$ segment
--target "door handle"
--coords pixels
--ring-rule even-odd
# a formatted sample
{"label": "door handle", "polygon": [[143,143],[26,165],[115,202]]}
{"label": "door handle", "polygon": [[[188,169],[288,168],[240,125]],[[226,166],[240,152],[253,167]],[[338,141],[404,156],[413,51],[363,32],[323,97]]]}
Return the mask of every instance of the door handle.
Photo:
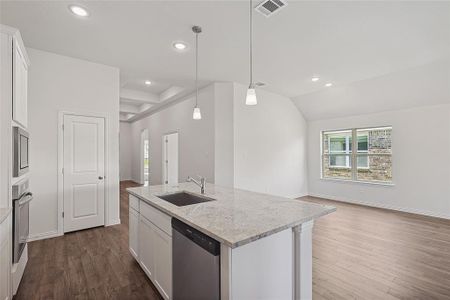
{"label": "door handle", "polygon": [[103,177],[101,176],[98,177],[99,180],[103,180]]}

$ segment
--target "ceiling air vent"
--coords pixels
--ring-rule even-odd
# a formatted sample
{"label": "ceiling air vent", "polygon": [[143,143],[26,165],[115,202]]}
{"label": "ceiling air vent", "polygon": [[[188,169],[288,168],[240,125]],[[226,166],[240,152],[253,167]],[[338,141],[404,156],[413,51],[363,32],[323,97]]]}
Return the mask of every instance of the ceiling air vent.
{"label": "ceiling air vent", "polygon": [[285,0],[266,0],[262,2],[254,9],[266,17],[270,17],[271,16],[280,10],[288,4]]}

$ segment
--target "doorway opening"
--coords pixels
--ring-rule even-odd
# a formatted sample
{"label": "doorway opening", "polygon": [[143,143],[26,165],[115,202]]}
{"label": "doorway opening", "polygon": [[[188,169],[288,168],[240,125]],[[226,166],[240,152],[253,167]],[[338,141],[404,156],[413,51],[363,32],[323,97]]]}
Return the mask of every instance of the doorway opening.
{"label": "doorway opening", "polygon": [[169,185],[173,186],[174,185],[178,185],[178,133],[173,133],[167,134],[163,136],[163,150],[162,148],[163,156],[163,175],[162,182]]}
{"label": "doorway opening", "polygon": [[150,181],[150,167],[149,146],[149,140],[148,129],[144,129],[141,133],[141,182],[144,186],[148,186]]}

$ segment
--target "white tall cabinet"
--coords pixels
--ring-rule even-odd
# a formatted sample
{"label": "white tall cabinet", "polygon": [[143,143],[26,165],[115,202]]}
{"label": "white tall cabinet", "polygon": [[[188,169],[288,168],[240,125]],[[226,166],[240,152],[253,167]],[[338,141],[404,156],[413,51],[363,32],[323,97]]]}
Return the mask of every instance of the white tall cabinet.
{"label": "white tall cabinet", "polygon": [[0,300],[7,300],[12,299],[11,270],[11,214],[9,213],[7,217],[1,222],[0,227]]}
{"label": "white tall cabinet", "polygon": [[[12,178],[12,126],[18,126],[26,130],[28,124],[27,120],[28,76],[28,72],[29,60],[20,33],[17,29],[0,24],[0,120],[0,133],[1,137],[0,150],[0,300],[12,299],[12,296],[16,291],[21,279],[26,262],[26,259],[22,259],[22,264],[19,268],[16,264],[12,266],[12,199],[11,188],[12,184],[26,177]],[[22,256],[26,258],[27,254],[25,249]]]}
{"label": "white tall cabinet", "polygon": [[20,45],[21,45],[20,41],[16,37],[13,41],[13,108],[12,117],[14,121],[23,127],[27,128],[28,122],[27,104],[28,88],[28,65],[24,50]]}

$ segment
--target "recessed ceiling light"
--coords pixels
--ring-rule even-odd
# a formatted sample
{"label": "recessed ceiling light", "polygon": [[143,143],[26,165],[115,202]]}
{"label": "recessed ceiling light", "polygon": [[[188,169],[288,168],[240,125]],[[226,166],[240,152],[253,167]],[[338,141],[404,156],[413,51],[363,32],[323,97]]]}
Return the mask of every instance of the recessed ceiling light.
{"label": "recessed ceiling light", "polygon": [[313,76],[311,80],[314,82],[316,82],[320,80],[321,79],[317,76],[314,76],[314,78]]}
{"label": "recessed ceiling light", "polygon": [[69,8],[72,13],[78,16],[83,17],[88,17],[89,15],[88,11],[84,8],[80,6],[76,5],[70,5]]}
{"label": "recessed ceiling light", "polygon": [[150,85],[153,83],[151,81],[147,80],[145,82],[146,85]]}
{"label": "recessed ceiling light", "polygon": [[185,43],[181,42],[175,42],[174,44],[173,42],[173,47],[177,50],[183,50],[187,48],[187,45]]}
{"label": "recessed ceiling light", "polygon": [[330,87],[334,84],[330,83],[326,83],[325,85],[326,87]]}

